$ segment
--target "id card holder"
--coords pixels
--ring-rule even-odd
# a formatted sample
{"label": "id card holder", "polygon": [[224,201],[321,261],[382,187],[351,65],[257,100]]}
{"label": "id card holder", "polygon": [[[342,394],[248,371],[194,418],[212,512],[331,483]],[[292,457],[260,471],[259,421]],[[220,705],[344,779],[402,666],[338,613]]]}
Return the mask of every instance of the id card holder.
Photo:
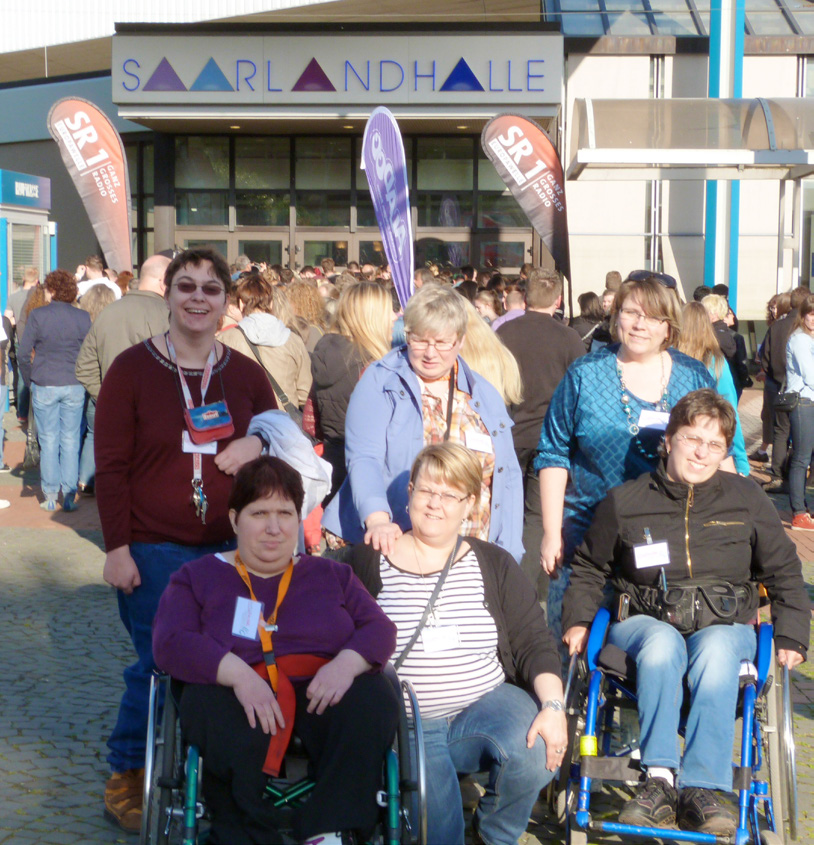
{"label": "id card holder", "polygon": [[456,648],[460,645],[460,640],[457,626],[451,625],[444,625],[438,626],[428,625],[423,630],[421,634],[422,641],[425,653],[430,654],[446,651]]}
{"label": "id card holder", "polygon": [[663,411],[659,411],[647,409],[642,409],[637,423],[640,430],[649,429],[660,431],[665,430],[669,421],[669,413]]}
{"label": "id card holder", "polygon": [[254,641],[258,641],[259,635],[258,627],[263,613],[263,603],[243,597],[237,597],[232,627],[232,635],[238,637]]}
{"label": "id card holder", "polygon": [[471,450],[488,454],[492,454],[494,450],[492,439],[489,435],[480,431],[471,430],[465,432],[465,444],[467,448]]}
{"label": "id card holder", "polygon": [[185,430],[182,433],[182,451],[185,453],[196,453],[213,455],[217,455],[218,442],[214,441],[207,443],[195,443],[190,436],[189,431]]}
{"label": "id card holder", "polygon": [[633,547],[635,565],[637,569],[643,569],[653,567],[667,567],[670,563],[669,547],[667,541],[655,543],[647,543],[639,545]]}

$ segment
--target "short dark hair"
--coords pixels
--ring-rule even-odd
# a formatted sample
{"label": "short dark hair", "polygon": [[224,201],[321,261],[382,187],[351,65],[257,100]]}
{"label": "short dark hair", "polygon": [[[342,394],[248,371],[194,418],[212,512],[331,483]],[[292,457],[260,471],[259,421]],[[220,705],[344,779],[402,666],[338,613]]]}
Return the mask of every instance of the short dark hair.
{"label": "short dark hair", "polygon": [[45,277],[44,284],[45,289],[51,293],[52,300],[61,302],[72,303],[76,300],[78,289],[77,282],[74,275],[63,269],[56,269],[50,273]]}
{"label": "short dark hair", "polygon": [[181,251],[175,256],[167,267],[164,276],[164,284],[168,290],[176,274],[184,267],[190,265],[198,268],[204,261],[211,262],[216,278],[222,282],[227,294],[231,291],[232,285],[230,269],[226,261],[218,251],[211,248],[204,247]]}
{"label": "short dark hair", "polygon": [[243,315],[247,316],[256,311],[272,314],[273,310],[272,298],[273,294],[273,286],[261,276],[257,274],[250,273],[242,276],[237,285],[236,292],[237,301],[243,305]]}
{"label": "short dark hair", "polygon": [[554,270],[543,268],[535,268],[529,274],[526,286],[526,300],[528,308],[550,308],[562,294],[563,286],[562,277]]}
{"label": "short dark hair", "polygon": [[97,255],[91,255],[86,258],[84,263],[86,267],[102,272],[104,268],[104,264],[101,257]]}
{"label": "short dark hair", "polygon": [[602,321],[604,318],[604,314],[601,300],[596,293],[591,291],[578,295],[578,303],[581,316],[589,320]]}
{"label": "short dark hair", "polygon": [[460,266],[460,271],[466,279],[473,280],[476,272],[474,266],[468,264]]}
{"label": "short dark hair", "polygon": [[700,302],[706,297],[713,293],[712,288],[706,285],[700,285],[694,289],[693,294],[693,301]]}
{"label": "short dark hair", "polygon": [[720,282],[712,287],[712,293],[722,296],[727,299],[729,295],[729,286]]}
{"label": "short dark hair", "polygon": [[614,291],[618,290],[622,283],[622,277],[620,272],[616,270],[611,270],[606,273],[605,285],[606,289]]}
{"label": "short dark hair", "polygon": [[288,464],[276,457],[264,455],[244,465],[236,475],[228,501],[228,510],[233,510],[238,514],[247,506],[256,501],[276,494],[295,505],[297,513],[301,515],[304,499],[304,489],[301,475]]}
{"label": "short dark hair", "polygon": [[790,305],[792,310],[799,308],[810,294],[811,292],[808,287],[799,286],[791,291],[790,300]]}
{"label": "short dark hair", "polygon": [[704,416],[717,421],[723,434],[728,448],[732,445],[736,427],[736,418],[734,409],[730,402],[711,388],[705,388],[689,392],[673,406],[665,432],[665,437],[672,437],[680,427],[694,425],[698,418]]}

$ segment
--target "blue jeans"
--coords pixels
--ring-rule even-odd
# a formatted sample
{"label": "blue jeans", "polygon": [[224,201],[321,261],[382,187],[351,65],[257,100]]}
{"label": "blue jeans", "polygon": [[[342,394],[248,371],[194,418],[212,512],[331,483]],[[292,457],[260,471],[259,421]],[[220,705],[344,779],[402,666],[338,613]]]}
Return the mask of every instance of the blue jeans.
{"label": "blue jeans", "polygon": [[793,452],[789,465],[789,491],[791,508],[794,515],[804,513],[808,511],[806,499],[806,479],[809,465],[814,447],[814,401],[800,397],[797,407],[789,414],[790,418]]}
{"label": "blue jeans", "polygon": [[96,401],[88,395],[85,410],[86,429],[85,436],[81,451],[78,480],[84,485],[93,485],[95,474],[94,443],[94,426],[96,405]]}
{"label": "blue jeans", "polygon": [[428,842],[461,845],[464,841],[464,822],[457,775],[485,771],[489,773],[487,791],[480,801],[475,818],[476,828],[486,845],[514,845],[527,827],[531,811],[540,791],[557,774],[546,770],[546,744],[538,737],[532,750],[526,747],[526,734],[539,710],[538,703],[526,691],[505,682],[455,716],[423,720],[428,784]]}
{"label": "blue jeans", "polygon": [[122,697],[116,725],[107,744],[110,750],[107,759],[114,773],[144,767],[148,714],[150,677],[155,666],[152,653],[152,625],[159,601],[173,573],[185,563],[208,554],[234,549],[234,541],[230,541],[209,546],[187,546],[171,543],[131,543],[130,552],[139,570],[141,584],[129,596],[119,590],[118,597],[120,617],[132,640],[138,660],[124,671],[125,691]]}
{"label": "blue jeans", "polygon": [[693,786],[716,790],[732,791],[732,758],[740,665],[743,660],[754,660],[756,652],[756,635],[753,627],[745,624],[713,625],[685,637],[669,624],[644,615],[637,615],[611,627],[608,641],[624,650],[636,660],[641,753],[643,766],[667,767],[678,771],[680,761],[678,728],[683,696],[683,679],[686,674],[690,693],[690,709],[686,727],[684,754],[677,783],[679,787]]}
{"label": "blue jeans", "polygon": [[79,439],[85,391],[81,385],[47,386],[32,384],[32,403],[37,426],[40,449],[40,473],[42,490],[47,499],[56,499],[61,489],[64,497],[76,491],[79,469]]}

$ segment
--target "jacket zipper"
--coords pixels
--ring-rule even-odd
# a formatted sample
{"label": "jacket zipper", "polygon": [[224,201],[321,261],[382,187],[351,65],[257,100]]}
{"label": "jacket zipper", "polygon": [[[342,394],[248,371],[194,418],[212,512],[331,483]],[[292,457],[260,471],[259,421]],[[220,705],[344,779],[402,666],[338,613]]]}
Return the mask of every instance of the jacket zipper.
{"label": "jacket zipper", "polygon": [[722,521],[714,520],[709,522],[704,523],[704,527],[726,527],[746,525],[741,521]]}
{"label": "jacket zipper", "polygon": [[693,504],[694,494],[694,489],[692,485],[689,485],[685,513],[685,541],[687,564],[690,578],[693,578],[691,556],[690,551],[689,520],[690,510]]}

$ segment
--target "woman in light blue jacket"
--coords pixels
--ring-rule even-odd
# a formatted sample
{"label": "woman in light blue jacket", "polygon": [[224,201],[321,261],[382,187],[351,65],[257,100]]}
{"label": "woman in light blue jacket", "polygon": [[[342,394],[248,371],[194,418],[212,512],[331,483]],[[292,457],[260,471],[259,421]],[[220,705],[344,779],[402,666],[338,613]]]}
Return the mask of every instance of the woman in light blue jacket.
{"label": "woman in light blue jacket", "polygon": [[407,344],[369,366],[351,396],[346,419],[346,462],[349,475],[327,509],[322,522],[326,529],[351,544],[363,540],[389,556],[396,538],[411,527],[407,511],[409,473],[414,458],[424,446],[449,440],[461,442],[477,455],[484,471],[480,500],[460,529],[462,535],[475,536],[504,547],[518,562],[523,555],[522,538],[523,500],[522,479],[513,444],[511,422],[500,394],[490,383],[469,368],[460,355],[469,315],[459,294],[449,287],[425,286],[410,299],[404,314]]}
{"label": "woman in light blue jacket", "polygon": [[809,295],[801,305],[786,347],[786,391],[798,393],[798,404],[790,413],[791,432],[794,449],[789,468],[789,491],[792,514],[791,529],[796,530],[814,530],[814,524],[806,496],[806,479],[814,448],[814,296]]}

